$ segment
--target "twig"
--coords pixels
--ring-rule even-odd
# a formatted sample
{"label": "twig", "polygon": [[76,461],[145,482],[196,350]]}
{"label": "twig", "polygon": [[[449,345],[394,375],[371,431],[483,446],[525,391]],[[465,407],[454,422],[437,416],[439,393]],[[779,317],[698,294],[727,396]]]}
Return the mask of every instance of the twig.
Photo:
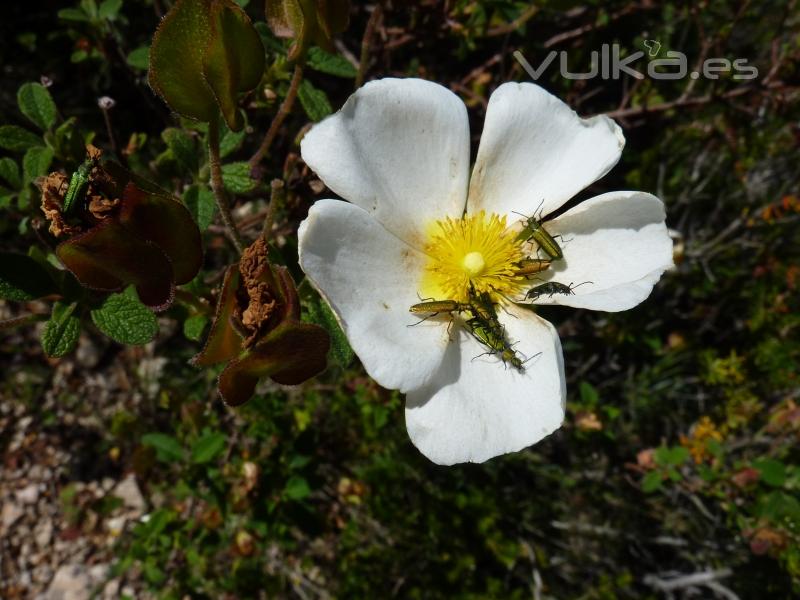
{"label": "twig", "polygon": [[0,320],[0,331],[5,331],[37,321],[44,320],[44,316],[36,314],[28,314],[4,320]]}
{"label": "twig", "polygon": [[293,74],[287,94],[284,100],[281,104],[258,150],[249,160],[249,165],[251,169],[256,168],[267,154],[272,143],[277,135],[279,129],[283,122],[290,112],[296,98],[303,75],[303,65],[299,63],[295,65]]}
{"label": "twig", "polygon": [[528,8],[528,9],[515,19],[512,22],[494,27],[488,30],[485,35],[487,37],[494,37],[503,35],[514,32],[516,30],[536,14],[539,10],[539,5],[534,4]]}
{"label": "twig", "polygon": [[278,178],[271,181],[271,191],[270,202],[263,223],[261,237],[268,242],[271,235],[275,213],[278,207],[283,204],[284,196],[284,182]]}
{"label": "twig", "polygon": [[211,177],[210,185],[220,212],[228,236],[241,255],[245,244],[233,220],[228,199],[224,189],[221,167],[218,118],[214,118],[209,123],[208,136],[209,158]]}
{"label": "twig", "polygon": [[662,579],[661,577],[651,574],[644,577],[644,583],[660,591],[668,593],[677,590],[695,586],[706,585],[717,580],[730,576],[733,572],[729,567],[724,569],[704,571],[687,575],[684,575],[669,579]]}
{"label": "twig", "polygon": [[369,53],[373,36],[378,23],[382,16],[383,10],[381,4],[376,4],[367,23],[362,40],[359,65],[357,75],[355,81],[355,87],[359,88],[363,85],[369,61]]}
{"label": "twig", "polygon": [[678,99],[671,101],[659,103],[651,106],[642,106],[612,111],[604,114],[611,118],[622,118],[636,116],[651,113],[661,112],[676,108],[707,104],[718,99],[729,99],[743,95],[753,91],[758,91],[758,87],[747,85],[736,88],[718,96],[707,95],[698,97]]}

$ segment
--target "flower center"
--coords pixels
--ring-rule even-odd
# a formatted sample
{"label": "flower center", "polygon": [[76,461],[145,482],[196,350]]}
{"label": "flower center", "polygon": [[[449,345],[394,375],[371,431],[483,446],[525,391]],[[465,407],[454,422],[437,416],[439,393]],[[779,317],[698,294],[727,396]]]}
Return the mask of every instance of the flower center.
{"label": "flower center", "polygon": [[495,214],[488,215],[483,211],[459,219],[447,218],[436,221],[430,228],[425,251],[429,258],[423,277],[420,293],[426,298],[445,299],[468,302],[471,287],[478,293],[489,292],[497,303],[520,292],[526,287],[526,279],[517,274],[519,261],[527,257],[526,241],[518,241],[516,232],[508,229],[506,219]]}

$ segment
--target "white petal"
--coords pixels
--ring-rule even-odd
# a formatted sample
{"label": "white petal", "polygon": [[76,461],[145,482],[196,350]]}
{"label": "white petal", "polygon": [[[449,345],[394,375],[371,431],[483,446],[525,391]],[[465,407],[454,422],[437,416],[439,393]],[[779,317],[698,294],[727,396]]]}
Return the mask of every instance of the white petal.
{"label": "white petal", "polygon": [[604,116],[582,119],[566,104],[540,87],[530,83],[507,83],[498,87],[490,97],[483,131],[469,190],[468,211],[475,212],[482,209],[508,216],[513,210],[529,216],[540,213],[545,216],[557,209],[578,192],[607,173],[618,162],[625,141],[620,128],[610,119]]}
{"label": "white petal", "polygon": [[496,356],[478,356],[486,351],[462,326],[452,332],[460,341],[449,348],[439,375],[425,387],[408,393],[406,401],[406,425],[412,442],[424,455],[437,464],[447,465],[464,462],[482,462],[501,454],[518,451],[539,441],[560,427],[564,417],[566,392],[560,341],[553,326],[529,311],[511,306],[509,315],[501,315],[510,341],[518,341],[516,348],[523,356],[530,358],[522,374],[514,367],[504,365]]}
{"label": "white petal", "polygon": [[663,272],[672,266],[672,242],[667,232],[663,202],[655,196],[641,192],[624,191],[607,193],[587,200],[544,225],[551,235],[561,235],[564,239],[558,240],[564,255],[563,260],[553,261],[550,269],[542,274],[544,279],[557,281],[566,285],[587,283],[574,288],[574,295],[557,295],[539,298],[536,304],[555,304],[614,312],[630,309],[646,299]]}
{"label": "white petal", "polygon": [[409,313],[409,306],[418,302],[417,289],[426,257],[388,232],[364,210],[351,204],[336,200],[320,200],[313,205],[298,231],[300,265],[315,287],[333,308],[353,349],[372,378],[385,387],[403,391],[424,385],[437,370],[443,359],[448,340],[446,324],[432,319],[414,326],[420,319]]}
{"label": "white petal", "polygon": [[351,96],[340,111],[319,123],[302,139],[301,150],[304,160],[336,194],[372,213],[378,221],[397,236],[418,248],[422,248],[424,230],[431,221],[448,216],[460,216],[465,208],[469,169],[469,126],[465,105],[456,95],[440,85],[420,79],[384,79],[368,83]]}

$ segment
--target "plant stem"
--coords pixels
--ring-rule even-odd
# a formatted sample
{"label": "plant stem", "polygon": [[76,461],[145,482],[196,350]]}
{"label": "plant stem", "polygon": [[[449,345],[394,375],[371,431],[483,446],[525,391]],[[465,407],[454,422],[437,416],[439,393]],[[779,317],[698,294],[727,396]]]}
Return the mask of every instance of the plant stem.
{"label": "plant stem", "polygon": [[268,243],[270,237],[273,225],[275,212],[283,203],[285,195],[284,186],[284,182],[278,178],[271,181],[271,192],[270,201],[262,228],[262,236]]}
{"label": "plant stem", "polygon": [[212,314],[212,310],[208,303],[191,293],[185,290],[177,289],[175,293],[176,300],[195,309],[198,313],[206,315]]}
{"label": "plant stem", "polygon": [[278,133],[278,131],[286,118],[292,110],[297,93],[300,88],[300,83],[303,79],[303,65],[297,63],[294,67],[294,73],[292,73],[292,80],[289,84],[289,90],[282,102],[275,117],[270,124],[267,132],[258,149],[248,162],[251,169],[255,169],[264,158]]}
{"label": "plant stem", "polygon": [[267,154],[276,136],[281,125],[290,112],[295,101],[303,75],[303,66],[299,62],[295,66],[288,92],[272,122],[259,148],[249,161],[250,168],[255,169]]}
{"label": "plant stem", "polygon": [[24,315],[4,320],[0,320],[0,331],[8,330],[34,322],[45,320],[46,316],[35,314],[27,314]]}
{"label": "plant stem", "polygon": [[355,85],[356,89],[360,88],[363,84],[368,66],[369,54],[375,29],[382,15],[383,10],[381,4],[376,4],[367,23],[362,40],[360,59],[357,75],[355,81]]}
{"label": "plant stem", "polygon": [[230,239],[240,255],[242,253],[245,244],[234,222],[230,209],[229,201],[225,192],[222,178],[219,137],[219,124],[216,118],[209,122],[208,136],[209,160],[211,175],[211,188],[220,211],[224,225]]}

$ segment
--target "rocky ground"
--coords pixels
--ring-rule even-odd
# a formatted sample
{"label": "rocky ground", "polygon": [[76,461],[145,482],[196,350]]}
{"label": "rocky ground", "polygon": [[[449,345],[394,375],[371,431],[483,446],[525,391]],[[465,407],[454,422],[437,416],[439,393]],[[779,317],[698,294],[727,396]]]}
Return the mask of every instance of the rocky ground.
{"label": "rocky ground", "polygon": [[115,547],[124,531],[147,517],[148,505],[135,476],[119,464],[119,448],[109,447],[102,434],[119,408],[133,409],[141,397],[141,382],[161,366],[153,363],[152,349],[118,352],[86,336],[74,358],[48,364],[25,339],[36,333],[22,330],[15,338],[5,338],[0,350],[3,375],[0,390],[0,562],[0,597],[11,599],[33,598],[52,600],[75,600],[87,598],[143,597],[136,584],[136,573],[116,578],[112,568],[116,558]]}

